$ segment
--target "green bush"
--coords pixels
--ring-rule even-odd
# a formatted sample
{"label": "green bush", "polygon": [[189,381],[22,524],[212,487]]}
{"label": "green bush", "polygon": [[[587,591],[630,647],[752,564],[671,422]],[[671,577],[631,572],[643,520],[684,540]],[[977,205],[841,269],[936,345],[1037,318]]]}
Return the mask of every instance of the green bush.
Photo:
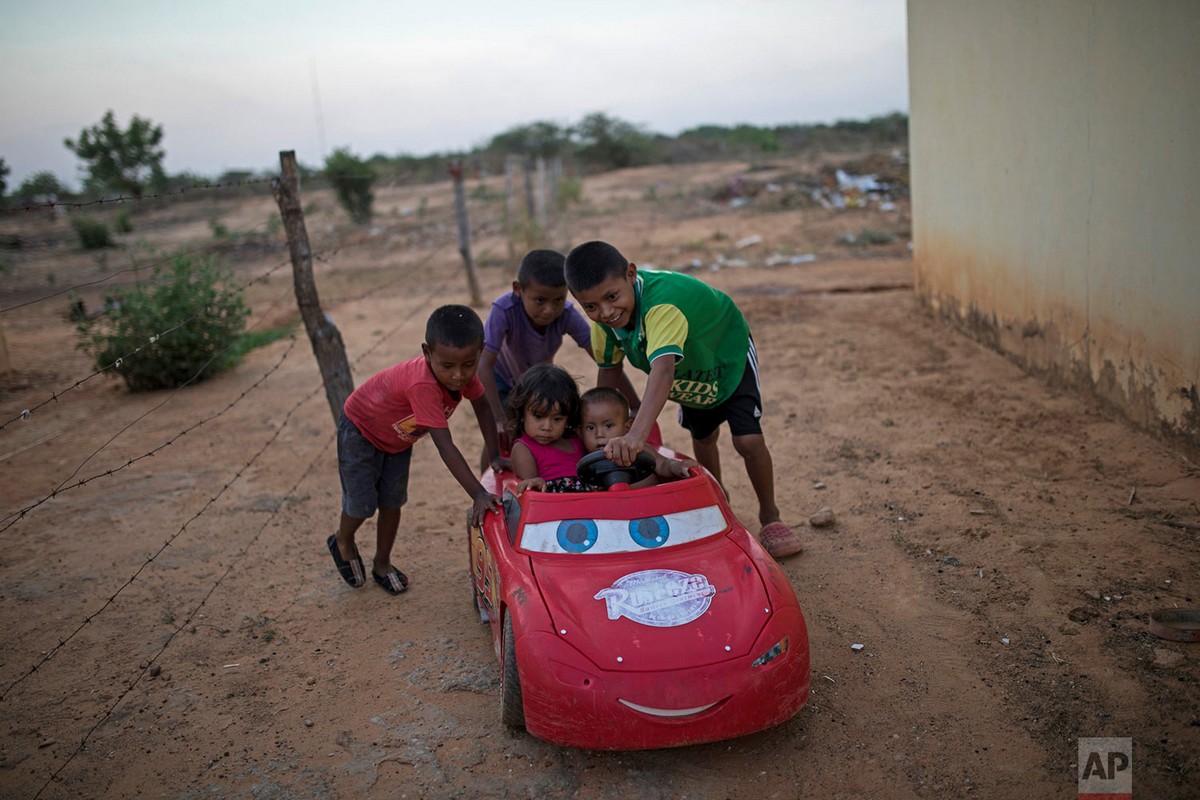
{"label": "green bush", "polygon": [[114,244],[107,226],[101,221],[90,217],[77,215],[71,218],[71,224],[78,236],[82,247],[87,250],[99,249],[113,246]]}
{"label": "green bush", "polygon": [[360,224],[370,221],[372,214],[373,195],[370,189],[376,177],[370,164],[354,155],[347,148],[339,148],[327,157],[325,163],[325,176],[334,190],[338,201],[348,213],[353,221]]}
{"label": "green bush", "polygon": [[131,233],[134,229],[129,211],[127,209],[123,209],[115,215],[114,222],[114,227],[117,232],[124,233]]}
{"label": "green bush", "polygon": [[243,332],[248,313],[239,289],[227,286],[229,274],[217,257],[193,258],[181,253],[171,260],[169,274],[156,269],[154,281],[114,295],[112,306],[105,315],[78,323],[79,347],[90,355],[99,369],[112,369],[121,375],[131,392],[180,387],[194,380],[208,378],[236,364],[241,355],[234,345]]}

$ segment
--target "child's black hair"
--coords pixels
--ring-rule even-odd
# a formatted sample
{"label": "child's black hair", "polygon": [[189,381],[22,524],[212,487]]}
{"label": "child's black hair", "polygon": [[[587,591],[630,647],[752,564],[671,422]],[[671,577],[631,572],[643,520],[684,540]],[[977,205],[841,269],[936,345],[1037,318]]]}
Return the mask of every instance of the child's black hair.
{"label": "child's black hair", "polygon": [[595,387],[583,393],[580,400],[581,416],[582,409],[591,404],[612,403],[622,408],[627,419],[630,413],[629,400],[619,391],[610,387]]}
{"label": "child's black hair", "polygon": [[517,275],[517,281],[523,288],[528,286],[532,283],[537,283],[550,288],[558,288],[565,285],[565,256],[558,251],[547,249],[536,249],[525,255],[520,264]]}
{"label": "child's black hair", "polygon": [[461,348],[477,344],[482,345],[484,334],[483,324],[477,313],[472,309],[463,305],[445,305],[436,309],[428,319],[425,332],[425,343],[431,347],[436,344],[457,348]]}
{"label": "child's black hair", "polygon": [[506,426],[514,440],[524,434],[524,418],[527,407],[537,412],[550,413],[556,406],[567,418],[565,435],[571,435],[579,428],[581,420],[580,398],[576,381],[564,368],[551,364],[537,364],[526,371],[510,392],[505,410]]}
{"label": "child's black hair", "polygon": [[600,284],[609,278],[623,274],[630,262],[612,245],[602,241],[591,241],[575,247],[566,257],[564,270],[566,283],[572,292],[586,291]]}

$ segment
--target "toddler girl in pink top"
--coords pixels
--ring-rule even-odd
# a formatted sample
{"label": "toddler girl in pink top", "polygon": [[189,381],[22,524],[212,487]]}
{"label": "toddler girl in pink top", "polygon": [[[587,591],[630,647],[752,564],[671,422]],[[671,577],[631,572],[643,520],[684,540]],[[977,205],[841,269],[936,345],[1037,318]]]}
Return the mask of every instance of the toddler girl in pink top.
{"label": "toddler girl in pink top", "polygon": [[513,469],[520,481],[518,493],[531,489],[549,492],[587,491],[588,487],[576,477],[576,464],[586,453],[577,434],[580,423],[580,397],[575,381],[563,368],[550,364],[540,364],[532,367],[520,378],[510,394],[506,410],[507,425],[514,440],[511,453]]}

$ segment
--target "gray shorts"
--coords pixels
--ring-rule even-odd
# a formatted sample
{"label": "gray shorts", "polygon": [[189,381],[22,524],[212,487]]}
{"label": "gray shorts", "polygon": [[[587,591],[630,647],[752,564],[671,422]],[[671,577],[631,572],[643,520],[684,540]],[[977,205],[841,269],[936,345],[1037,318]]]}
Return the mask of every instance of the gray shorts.
{"label": "gray shorts", "polygon": [[395,454],[387,453],[374,446],[343,413],[339,417],[337,442],[339,475],[342,488],[342,510],[349,518],[364,519],[371,517],[377,508],[396,509],[404,505],[407,499],[407,487],[411,457],[411,448]]}

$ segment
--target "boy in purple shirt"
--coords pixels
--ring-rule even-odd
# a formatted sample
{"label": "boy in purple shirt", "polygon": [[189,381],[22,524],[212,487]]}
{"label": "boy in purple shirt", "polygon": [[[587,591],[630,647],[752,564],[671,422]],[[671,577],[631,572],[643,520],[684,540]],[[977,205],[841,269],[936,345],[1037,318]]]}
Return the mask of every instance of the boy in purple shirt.
{"label": "boy in purple shirt", "polygon": [[568,301],[564,270],[565,256],[555,250],[539,249],[530,252],[523,258],[511,291],[496,299],[492,306],[485,325],[484,348],[478,371],[487,400],[491,407],[503,450],[507,452],[511,444],[504,425],[507,396],[520,377],[534,364],[551,363],[565,336],[569,336],[590,355],[590,322]]}

